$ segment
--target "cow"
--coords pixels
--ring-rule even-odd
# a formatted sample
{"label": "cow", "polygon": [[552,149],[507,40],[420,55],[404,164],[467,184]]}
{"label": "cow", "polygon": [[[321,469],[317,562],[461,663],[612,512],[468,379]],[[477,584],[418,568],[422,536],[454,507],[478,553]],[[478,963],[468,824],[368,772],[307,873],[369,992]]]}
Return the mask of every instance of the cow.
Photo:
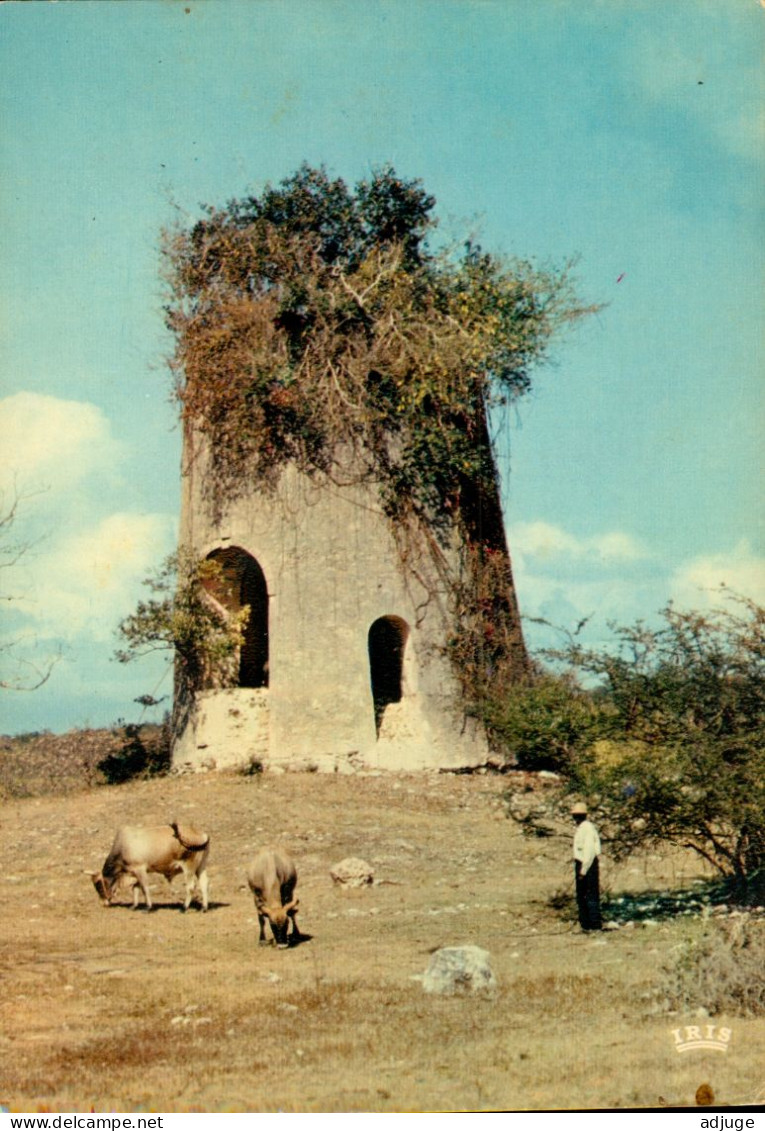
{"label": "cow", "polygon": [[208,879],[206,871],[210,841],[207,833],[174,822],[169,825],[148,827],[136,826],[124,826],[117,831],[112,847],[100,872],[85,872],[92,877],[94,886],[104,906],[110,905],[121,881],[132,886],[134,911],[139,905],[139,888],[143,893],[148,911],[153,908],[148,883],[148,873],[157,873],[165,876],[169,883],[179,872],[183,874],[186,887],[184,912],[190,907],[195,883],[198,887],[203,912],[208,909]]}
{"label": "cow", "polygon": [[[284,949],[301,938],[295,919],[299,900],[293,897],[297,879],[297,872],[294,862],[286,851],[276,848],[262,848],[248,867],[247,878],[248,884],[253,894],[260,927],[259,946],[269,945],[265,932],[266,920],[270,924],[273,940],[279,949]],[[290,920],[292,924],[292,931],[288,938]]]}

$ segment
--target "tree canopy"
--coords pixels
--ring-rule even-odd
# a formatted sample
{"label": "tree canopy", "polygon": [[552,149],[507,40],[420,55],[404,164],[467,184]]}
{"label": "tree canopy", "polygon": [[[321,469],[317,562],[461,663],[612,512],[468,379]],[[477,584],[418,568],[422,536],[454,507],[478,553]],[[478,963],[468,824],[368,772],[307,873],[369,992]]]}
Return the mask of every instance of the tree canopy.
{"label": "tree canopy", "polygon": [[305,472],[349,476],[375,483],[389,514],[414,513],[441,530],[459,520],[460,498],[466,487],[495,484],[495,473],[486,427],[486,407],[515,400],[531,387],[531,368],[544,358],[555,330],[586,312],[575,298],[568,269],[540,272],[526,262],[507,262],[467,240],[459,249],[434,251],[428,242],[435,229],[434,200],[416,180],[404,180],[389,166],[351,188],[325,171],[305,165],[279,185],[218,208],[209,206],[193,228],[166,233],[165,250],[170,297],[166,315],[177,344],[172,364],[184,419],[210,441],[216,485],[229,493],[254,480],[267,484],[289,460]]}

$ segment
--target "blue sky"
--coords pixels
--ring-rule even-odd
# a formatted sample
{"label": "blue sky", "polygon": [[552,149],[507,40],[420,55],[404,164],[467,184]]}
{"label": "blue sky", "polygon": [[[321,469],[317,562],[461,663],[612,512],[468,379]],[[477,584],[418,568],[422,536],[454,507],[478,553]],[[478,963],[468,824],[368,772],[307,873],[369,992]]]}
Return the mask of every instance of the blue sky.
{"label": "blue sky", "polygon": [[171,693],[168,664],[162,660],[125,667],[112,661],[115,626],[136,602],[142,577],[173,548],[178,517],[180,440],[170,396],[158,247],[162,226],[196,219],[202,202],[220,203],[279,180],[308,160],[353,183],[388,161],[435,195],[445,235],[479,231],[486,248],[547,264],[578,256],[579,293],[604,309],[562,340],[500,436],[507,521],[522,611],[570,625],[589,613],[594,640],[610,618],[650,617],[670,598],[691,607],[708,603],[720,581],[762,600],[764,593],[760,476],[763,446],[763,203],[765,10],[757,0],[347,0],[102,0],[69,2],[0,5],[0,225],[4,238],[0,264],[0,489],[21,499],[12,538],[31,544],[18,565],[0,571],[7,637],[27,661],[62,655],[47,684],[35,692],[2,692],[0,729],[7,732],[105,725],[140,715],[134,696]]}

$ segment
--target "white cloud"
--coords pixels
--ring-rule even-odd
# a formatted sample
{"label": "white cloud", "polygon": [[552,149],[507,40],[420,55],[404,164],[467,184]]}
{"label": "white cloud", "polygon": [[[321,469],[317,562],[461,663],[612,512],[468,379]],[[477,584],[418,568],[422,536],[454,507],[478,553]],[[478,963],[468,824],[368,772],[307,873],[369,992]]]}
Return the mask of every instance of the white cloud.
{"label": "white cloud", "polygon": [[83,636],[93,641],[111,640],[118,621],[132,609],[140,591],[140,582],[173,547],[175,539],[175,521],[173,516],[158,514],[115,513],[104,519],[92,528],[64,537],[50,547],[46,554],[37,558],[29,567],[27,592],[17,603],[18,611],[26,615],[43,638],[70,640]]}
{"label": "white cloud", "polygon": [[154,499],[144,500],[139,482],[123,475],[129,451],[114,435],[111,421],[97,405],[24,392],[0,400],[0,509],[18,498],[17,516],[5,540],[27,548],[15,565],[2,571],[2,592],[14,598],[6,604],[6,639],[18,642],[14,655],[24,675],[26,664],[37,662],[42,668],[61,651],[49,681],[34,696],[12,697],[7,712],[14,731],[104,720],[104,710],[129,716],[136,694],[155,690],[168,676],[167,656],[126,669],[110,662],[117,643],[115,631],[120,620],[135,608],[138,598],[146,593],[140,584],[176,545],[176,515],[150,510]]}
{"label": "white cloud", "polygon": [[[24,657],[31,651],[56,651],[63,642],[67,657],[79,664],[99,656],[106,660],[112,651],[116,626],[135,606],[143,580],[175,546],[176,516],[145,510],[132,482],[116,474],[129,453],[113,434],[111,422],[97,405],[22,391],[0,401],[0,433],[3,439],[0,473],[1,504],[6,510],[15,496],[19,499],[16,518],[7,537],[26,549],[15,564],[3,571],[3,592],[13,596],[8,606],[8,635],[24,640]],[[57,682],[64,677],[57,667]]]}
{"label": "white cloud", "polygon": [[[527,618],[542,618],[554,625],[572,630],[582,618],[593,617],[586,634],[590,639],[603,633],[609,620],[628,625],[639,619],[652,619],[671,599],[681,609],[704,609],[721,603],[720,585],[765,604],[765,560],[754,554],[748,541],[744,539],[729,552],[705,554],[676,564],[662,563],[627,533],[609,532],[582,540],[561,528],[541,521],[515,525],[509,532],[515,580],[522,614]],[[540,631],[531,626],[526,630],[532,644],[536,642]]]}
{"label": "white cloud", "polygon": [[670,580],[670,596],[678,606],[692,608],[719,604],[721,585],[765,605],[765,559],[753,554],[749,541],[743,538],[730,553],[701,556],[682,564],[674,572]]}
{"label": "white cloud", "polygon": [[72,401],[30,392],[20,392],[0,400],[0,434],[2,438],[2,453],[0,465],[0,489],[7,492],[16,489],[23,495],[37,491],[60,494],[96,473],[106,474],[120,462],[123,456],[123,447],[112,435],[110,422],[99,407],[91,403]]}
{"label": "white cloud", "polygon": [[514,552],[542,560],[566,557],[610,564],[617,562],[636,561],[646,557],[647,553],[637,540],[625,532],[614,531],[588,538],[578,538],[558,527],[539,520],[535,522],[515,524],[511,532],[511,544]]}

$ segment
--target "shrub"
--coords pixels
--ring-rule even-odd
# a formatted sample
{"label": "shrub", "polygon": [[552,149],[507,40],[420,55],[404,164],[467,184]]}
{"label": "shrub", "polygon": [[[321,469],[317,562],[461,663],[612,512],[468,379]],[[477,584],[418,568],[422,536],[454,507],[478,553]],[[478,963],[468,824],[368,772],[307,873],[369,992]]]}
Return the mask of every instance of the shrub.
{"label": "shrub", "polygon": [[599,715],[602,739],[614,740],[606,746],[580,745],[573,760],[569,790],[587,797],[617,860],[640,848],[654,849],[663,844],[691,848],[726,878],[736,901],[758,905],[765,900],[765,608],[743,597],[727,593],[728,604],[707,613],[678,611],[670,604],[663,610],[661,626],[651,630],[641,623],[617,629],[614,649],[588,650],[576,645],[555,654],[582,672],[601,678],[600,692],[610,708]]}
{"label": "shrub", "polygon": [[664,989],[673,1009],[689,1012],[702,1008],[712,1015],[726,1014],[745,1017],[765,1016],[765,981],[761,975],[765,966],[765,922],[740,911],[723,920],[707,920],[700,938],[686,941],[674,963],[664,970]]}
{"label": "shrub", "polygon": [[590,695],[580,689],[570,677],[544,674],[527,683],[510,689],[502,697],[492,696],[484,701],[483,720],[495,748],[501,751],[521,769],[536,770],[568,771],[576,751],[589,746],[603,725],[602,710]]}
{"label": "shrub", "polygon": [[108,784],[119,784],[135,778],[146,778],[163,774],[169,769],[171,756],[169,723],[166,719],[161,728],[152,728],[149,738],[144,734],[144,724],[125,724],[123,728],[123,740],[121,748],[105,756],[97,765],[97,769],[102,773]]}

